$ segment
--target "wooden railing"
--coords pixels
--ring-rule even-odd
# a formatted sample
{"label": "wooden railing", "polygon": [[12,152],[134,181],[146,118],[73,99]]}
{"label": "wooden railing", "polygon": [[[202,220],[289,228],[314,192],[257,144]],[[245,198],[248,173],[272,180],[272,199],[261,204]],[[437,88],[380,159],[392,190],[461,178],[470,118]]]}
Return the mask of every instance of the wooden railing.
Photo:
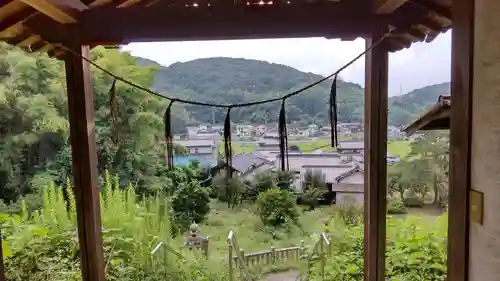
{"label": "wooden railing", "polygon": [[272,247],[268,250],[250,253],[245,253],[243,249],[239,248],[234,232],[230,230],[228,237],[228,251],[229,273],[230,281],[234,281],[234,276],[235,274],[234,269],[239,267],[241,276],[245,280],[252,280],[250,269],[255,267],[262,266],[276,265],[276,264],[299,260],[306,257],[304,243],[302,240],[299,246],[277,249]]}
{"label": "wooden railing", "polygon": [[328,237],[328,233],[322,232],[319,236],[318,240],[313,247],[313,249],[307,259],[309,268],[309,272],[310,271],[312,264],[319,260],[320,268],[320,272],[322,280],[324,279],[326,262],[326,258],[331,254],[331,244]]}

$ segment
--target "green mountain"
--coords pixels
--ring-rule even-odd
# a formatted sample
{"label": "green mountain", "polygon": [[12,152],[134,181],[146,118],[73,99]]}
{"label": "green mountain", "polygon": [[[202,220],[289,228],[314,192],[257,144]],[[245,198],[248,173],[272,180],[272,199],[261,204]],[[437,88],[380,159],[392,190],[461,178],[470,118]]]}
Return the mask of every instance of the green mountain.
{"label": "green mountain", "polygon": [[[168,67],[164,67],[152,61],[145,59],[139,59],[139,64],[147,66],[154,66],[156,70],[156,78],[154,84],[154,89],[166,95],[208,103],[229,104],[252,102],[282,96],[324,77],[311,73],[306,73],[288,66],[255,60],[217,57],[172,64]],[[328,101],[332,80],[328,80],[286,101],[287,121],[307,124],[312,123],[324,124],[328,122]],[[448,92],[449,82],[419,89],[405,95],[391,98],[389,120],[390,124],[406,124],[437,100],[437,96]],[[339,120],[348,122],[363,121],[363,110],[364,90],[360,85],[339,79],[337,86]],[[263,123],[277,121],[280,102],[273,103],[244,108],[237,108],[232,111],[231,119],[235,122],[248,122]],[[189,122],[215,123],[222,123],[225,117],[225,111],[218,108],[211,108],[188,105],[183,105],[184,109],[189,113]]]}
{"label": "green mountain", "polygon": [[441,95],[449,95],[450,91],[450,82],[445,82],[443,83],[426,86],[412,91],[404,95],[392,97],[389,100],[389,122],[392,124],[407,124],[424,112],[429,108],[429,106],[437,102],[438,97]]}

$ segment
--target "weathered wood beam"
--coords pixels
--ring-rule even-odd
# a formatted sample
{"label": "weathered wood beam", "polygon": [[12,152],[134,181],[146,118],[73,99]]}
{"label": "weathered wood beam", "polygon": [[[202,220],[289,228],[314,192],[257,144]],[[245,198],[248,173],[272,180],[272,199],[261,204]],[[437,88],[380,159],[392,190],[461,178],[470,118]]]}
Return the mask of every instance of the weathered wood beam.
{"label": "weathered wood beam", "polygon": [[377,14],[390,14],[403,5],[410,0],[373,0],[374,2],[373,6],[374,8],[374,12]]}
{"label": "weathered wood beam", "polygon": [[461,1],[453,1],[452,11],[453,19],[451,70],[451,95],[450,140],[449,197],[448,248],[447,269],[447,279],[455,281],[467,281],[469,273],[469,192],[471,188],[471,157],[472,125],[472,104],[474,53],[474,0],[463,0]]}
{"label": "weathered wood beam", "polygon": [[[365,55],[365,147],[364,174],[365,178],[364,193],[364,281],[385,281],[385,255],[386,233],[386,200],[387,164],[386,160],[387,148],[388,92],[388,55],[387,44],[380,44]],[[367,47],[381,38],[386,31],[382,29],[378,32],[374,32],[370,38],[365,41]]]}
{"label": "weathered wood beam", "polygon": [[[349,13],[347,7],[358,1],[345,1],[337,3],[307,3],[274,7],[270,6],[249,8],[241,7],[217,7],[214,3],[211,7],[189,8],[182,7],[174,8],[169,8],[159,3],[151,7],[134,7],[119,9],[112,7],[100,7],[83,11],[78,18],[79,23],[74,25],[70,31],[63,26],[51,26],[46,23],[31,21],[28,25],[49,40],[59,42],[71,34],[78,34],[79,38],[83,43],[90,44],[94,42],[106,42],[119,44],[125,41],[167,41],[190,40],[244,39],[253,38],[298,37],[328,36],[335,37],[355,34],[359,36],[364,35],[376,24],[377,19],[370,15],[369,10],[357,9]],[[53,31],[58,28],[57,32]]]}
{"label": "weathered wood beam", "polygon": [[[77,22],[76,21],[75,17],[66,11],[69,9],[77,9],[78,5],[77,3],[81,3],[83,5],[79,0],[72,0],[67,2],[65,1],[63,2],[59,0],[19,0],[21,1],[58,22],[64,24],[73,23]],[[64,6],[59,2],[66,3]]]}
{"label": "weathered wood beam", "polygon": [[89,63],[83,60],[79,56],[89,56],[89,47],[77,45],[68,45],[76,55],[67,56],[65,63],[66,69],[66,78],[68,93],[68,101],[70,128],[70,137],[72,152],[72,164],[75,200],[76,204],[80,252],[80,259],[83,281],[105,281],[104,274],[103,247],[102,241],[99,194],[99,190],[95,136],[93,114],[93,103],[92,82]]}
{"label": "weathered wood beam", "polygon": [[12,26],[18,23],[20,23],[30,18],[39,12],[35,9],[31,7],[27,7],[22,10],[8,17],[0,22],[0,32],[6,30]]}
{"label": "weathered wood beam", "polygon": [[421,6],[423,8],[427,9],[427,10],[437,14],[449,20],[452,20],[452,15],[451,10],[443,6],[441,6],[433,2],[426,0],[412,0],[413,4]]}

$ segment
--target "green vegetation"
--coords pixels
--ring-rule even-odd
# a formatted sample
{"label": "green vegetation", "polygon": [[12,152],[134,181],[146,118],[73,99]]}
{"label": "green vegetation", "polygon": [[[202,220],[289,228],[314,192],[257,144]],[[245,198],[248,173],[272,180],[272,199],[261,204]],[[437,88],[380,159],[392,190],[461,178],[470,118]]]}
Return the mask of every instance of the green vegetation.
{"label": "green vegetation", "polygon": [[[339,254],[335,256],[329,266],[337,266],[342,259],[361,262],[360,210],[352,205],[303,211],[296,208],[294,195],[282,189],[290,182],[290,174],[276,173],[246,181],[236,178],[217,177],[210,182],[208,172],[195,163],[169,171],[166,166],[163,115],[168,102],[118,82],[116,86],[118,117],[115,127],[111,124],[108,92],[112,79],[100,71],[93,71],[96,143],[99,173],[101,177],[101,203],[106,272],[107,280],[139,281],[176,280],[227,280],[227,233],[232,229],[238,234],[240,245],[246,252],[297,245],[303,239],[310,246],[316,241],[314,234],[323,230],[329,222],[332,235],[344,231],[341,236],[332,238]],[[4,236],[3,249],[9,281],[40,281],[50,280],[75,281],[80,279],[79,255],[75,208],[72,192],[68,113],[62,64],[43,55],[25,53],[17,48],[0,44],[0,184],[0,220]],[[101,66],[144,87],[152,87],[172,96],[212,102],[234,103],[265,99],[302,86],[320,78],[288,67],[249,60],[216,58],[175,64],[168,68],[139,66],[145,61],[115,50],[97,48],[92,51],[92,59]],[[444,205],[447,201],[447,154],[435,147],[447,144],[446,137],[437,136],[429,138],[415,143],[393,142],[388,150],[406,158],[401,163],[390,168],[389,192],[401,202],[390,201],[391,210],[401,209],[401,205],[417,205],[430,201]],[[390,277],[399,278],[403,273],[420,274],[416,280],[440,280],[444,257],[444,233],[422,225],[418,222],[401,220],[390,224],[391,234],[401,233],[390,242]],[[326,101],[330,85],[326,83],[286,102],[289,121],[324,124],[327,116]],[[361,121],[363,112],[362,105],[363,89],[357,84],[339,81],[339,111],[341,121]],[[176,133],[184,132],[186,125],[212,121],[221,122],[226,112],[176,104],[173,109],[173,126]],[[196,251],[188,251],[183,247],[184,231],[193,221],[200,223],[202,235],[210,235],[210,257],[207,261]],[[233,121],[268,123],[276,119],[279,103],[233,111]],[[306,142],[289,142],[304,152],[327,148],[329,140],[315,140]],[[412,116],[426,105],[420,104],[414,108],[405,103],[405,97],[400,97],[398,106],[405,109],[403,116]],[[359,269],[343,261],[345,278],[358,278]],[[418,252],[414,246],[423,234],[425,247]],[[437,240],[427,245],[427,233],[433,232]],[[418,266],[403,259],[406,250]],[[152,249],[161,242],[163,246],[152,255]],[[114,140],[112,131],[119,131],[118,139]],[[177,147],[178,154],[183,154],[182,148]],[[248,144],[246,151],[255,149]],[[237,143],[234,153],[239,153]]]}
{"label": "green vegetation", "polygon": [[258,213],[263,224],[269,226],[277,227],[293,223],[296,225],[299,215],[293,194],[289,191],[276,188],[271,188],[259,194],[256,203]]}
{"label": "green vegetation", "polygon": [[410,142],[408,141],[398,140],[400,141],[392,141],[388,143],[388,147],[387,150],[394,156],[398,156],[402,158],[406,157],[410,151]]}
{"label": "green vegetation", "polygon": [[[434,220],[422,220],[416,217],[411,217],[406,220],[388,219],[387,227],[388,231],[386,262],[386,280],[395,281],[416,281],[420,280],[439,281],[446,280],[447,215],[446,214]],[[330,230],[331,241],[335,241],[332,248],[332,252],[327,261],[324,279],[321,275],[320,267],[314,269],[310,281],[324,280],[329,281],[363,281],[363,226],[359,224],[354,226],[345,225],[342,221],[335,220],[331,223]]]}
{"label": "green vegetation", "polygon": [[[407,207],[423,207],[425,203],[431,203],[439,207],[446,207],[448,198],[448,183],[449,143],[448,134],[440,132],[431,132],[410,143],[406,157],[396,164],[388,167],[388,187],[390,195],[399,198]],[[431,200],[428,196],[432,196]]]}

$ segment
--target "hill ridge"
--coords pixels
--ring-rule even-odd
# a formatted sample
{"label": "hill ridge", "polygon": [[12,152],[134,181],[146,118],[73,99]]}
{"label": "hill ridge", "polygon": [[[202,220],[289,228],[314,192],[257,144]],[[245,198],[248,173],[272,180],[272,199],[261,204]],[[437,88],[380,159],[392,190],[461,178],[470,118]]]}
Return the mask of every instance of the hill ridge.
{"label": "hill ridge", "polygon": [[[153,89],[169,96],[204,102],[227,104],[242,103],[278,97],[323,78],[322,75],[302,71],[287,65],[252,59],[223,57],[212,57],[174,63],[168,66],[164,66],[150,59],[137,58],[139,64],[145,66],[152,66],[155,70],[155,79]],[[450,82],[444,82],[438,84],[430,85],[414,90],[402,95],[389,98],[389,124],[394,125],[404,125],[410,122],[436,101],[439,95],[449,93]],[[314,123],[321,125],[327,123],[328,102],[331,80],[327,80],[293,98],[287,99],[287,121],[307,124]],[[364,87],[356,83],[339,80],[337,86],[339,120],[347,122],[361,122],[363,118]],[[234,122],[267,123],[277,119],[279,102],[234,110],[231,117]],[[225,117],[225,110],[221,109],[187,105],[183,105],[182,109],[188,123],[222,123]]]}

